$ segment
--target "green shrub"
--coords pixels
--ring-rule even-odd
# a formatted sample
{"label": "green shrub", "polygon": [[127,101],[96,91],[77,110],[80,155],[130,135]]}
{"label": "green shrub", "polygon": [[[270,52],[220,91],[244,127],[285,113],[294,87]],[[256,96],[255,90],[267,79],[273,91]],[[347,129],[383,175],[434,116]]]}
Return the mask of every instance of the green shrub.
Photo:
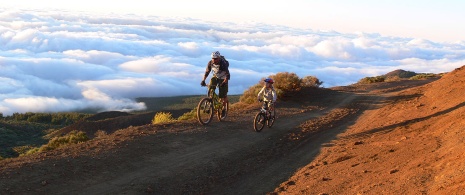
{"label": "green shrub", "polygon": [[244,103],[251,104],[257,101],[257,96],[260,90],[262,89],[263,85],[263,81],[265,79],[262,79],[262,81],[259,83],[251,87],[245,91],[244,91],[243,95],[239,98],[239,101]]}
{"label": "green shrub", "polygon": [[188,120],[194,119],[196,118],[196,114],[197,108],[193,109],[189,112],[187,112],[182,115],[178,117],[178,120],[185,120],[183,121]]}
{"label": "green shrub", "polygon": [[30,122],[47,124],[60,125],[67,125],[72,124],[87,117],[91,116],[91,114],[77,113],[37,113],[28,112],[24,113],[15,113],[11,116],[4,117],[5,120],[26,121]]}
{"label": "green shrub", "polygon": [[[275,75],[268,76],[274,80],[274,84],[273,85],[276,91],[277,95],[277,99],[283,100],[282,99],[287,96],[292,96],[292,93],[300,91],[302,87],[319,87],[323,82],[317,78],[313,76],[307,76],[301,79],[294,73],[282,72]],[[240,97],[238,101],[247,104],[251,104],[257,101],[257,96],[259,92],[264,86],[264,77],[259,82],[259,83],[255,85],[244,91],[244,93]]]}
{"label": "green shrub", "polygon": [[35,147],[27,145],[23,146],[18,146],[13,148],[13,150],[21,156],[25,154],[30,150],[35,148]]}
{"label": "green shrub", "polygon": [[40,148],[36,148],[38,147],[34,148],[33,148],[29,150],[25,153],[22,155],[28,155],[36,153],[40,151]]}
{"label": "green shrub", "polygon": [[74,131],[73,131],[68,134],[64,136],[60,137],[55,137],[50,140],[47,144],[40,147],[39,151],[47,151],[55,149],[66,145],[80,143],[84,142],[89,140],[85,132],[79,131],[80,132]]}
{"label": "green shrub", "polygon": [[358,83],[365,84],[375,83],[380,82],[384,82],[385,80],[386,79],[382,76],[377,76],[375,77],[366,77],[360,80]]}
{"label": "green shrub", "polygon": [[282,94],[278,93],[278,98],[285,96],[292,92],[295,92],[300,91],[301,87],[301,79],[294,73],[285,72],[281,72],[274,75],[270,76],[274,81],[273,87],[274,85],[275,89],[277,89],[281,91],[282,91]]}
{"label": "green shrub", "polygon": [[101,138],[108,135],[109,134],[105,131],[101,130],[97,130],[94,134],[95,137],[97,138]]}
{"label": "green shrub", "polygon": [[50,123],[52,119],[52,115],[48,113],[36,113],[27,118],[28,123],[29,122],[46,123]]}
{"label": "green shrub", "polygon": [[426,79],[430,78],[437,77],[437,75],[432,73],[421,73],[419,74],[418,74],[414,76],[409,78],[409,80],[419,80]]}
{"label": "green shrub", "polygon": [[304,87],[317,87],[317,88],[321,86],[324,83],[317,78],[318,77],[311,76],[307,76],[301,79],[301,86]]}
{"label": "green shrub", "polygon": [[158,112],[154,117],[153,121],[152,119],[152,124],[167,123],[169,123],[175,121],[175,119],[173,118],[171,113],[167,112]]}

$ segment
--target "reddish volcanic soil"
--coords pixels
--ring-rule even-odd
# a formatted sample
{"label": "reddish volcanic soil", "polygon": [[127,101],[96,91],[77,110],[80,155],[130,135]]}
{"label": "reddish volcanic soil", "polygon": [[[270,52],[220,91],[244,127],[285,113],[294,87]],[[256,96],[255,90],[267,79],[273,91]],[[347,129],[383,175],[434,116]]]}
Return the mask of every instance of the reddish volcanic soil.
{"label": "reddish volcanic soil", "polygon": [[465,67],[450,72],[439,79],[388,82],[366,85],[358,85],[321,89],[305,89],[299,94],[277,104],[278,118],[272,128],[266,128],[259,133],[253,131],[253,118],[260,105],[245,106],[234,104],[227,119],[221,122],[215,120],[205,127],[193,121],[154,125],[140,122],[150,120],[153,116],[112,113],[106,113],[110,118],[95,118],[91,121],[81,123],[72,127],[84,130],[92,136],[98,130],[106,131],[107,135],[100,134],[90,141],[47,152],[0,161],[0,194],[143,194],[147,193],[162,194],[463,194],[465,190],[465,107]]}

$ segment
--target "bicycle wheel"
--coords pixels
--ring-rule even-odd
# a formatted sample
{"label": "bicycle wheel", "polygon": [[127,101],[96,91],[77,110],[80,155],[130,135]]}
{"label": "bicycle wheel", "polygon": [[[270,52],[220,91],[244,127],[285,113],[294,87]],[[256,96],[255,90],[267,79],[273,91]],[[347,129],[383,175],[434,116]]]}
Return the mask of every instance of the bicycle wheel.
{"label": "bicycle wheel", "polygon": [[276,118],[276,113],[274,109],[272,112],[271,110],[272,117],[270,117],[267,121],[267,125],[270,129],[272,127],[274,123]]}
{"label": "bicycle wheel", "polygon": [[257,113],[254,119],[254,129],[256,132],[260,132],[263,128],[265,125],[265,114],[260,112],[258,113]]}
{"label": "bicycle wheel", "polygon": [[211,122],[214,113],[213,110],[213,103],[211,98],[203,98],[199,103],[197,109],[197,117],[199,122],[203,125],[205,125]]}
{"label": "bicycle wheel", "polygon": [[224,107],[224,109],[222,110],[218,110],[217,113],[217,117],[219,121],[220,121],[224,120],[227,116],[227,115],[229,108],[229,103],[227,103]]}

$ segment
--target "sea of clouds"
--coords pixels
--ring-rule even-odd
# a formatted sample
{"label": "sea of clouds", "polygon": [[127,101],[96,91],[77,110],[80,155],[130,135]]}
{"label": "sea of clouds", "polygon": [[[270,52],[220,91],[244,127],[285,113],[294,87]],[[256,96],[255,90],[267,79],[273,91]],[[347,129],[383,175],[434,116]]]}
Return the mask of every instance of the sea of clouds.
{"label": "sea of clouds", "polygon": [[437,42],[421,39],[383,36],[379,34],[358,33],[344,34],[332,31],[321,31],[309,29],[300,29],[256,23],[216,23],[187,18],[171,18],[141,15],[101,14],[91,14],[79,12],[28,10],[9,10],[0,8],[0,112],[5,115],[27,112],[64,112],[90,109],[99,111],[116,110],[128,111],[146,109],[145,105],[134,100],[138,97],[153,97],[204,94],[206,89],[199,86],[211,53],[218,50],[229,60],[231,76],[229,94],[240,94],[261,79],[279,72],[292,72],[301,77],[312,75],[324,82],[323,87],[339,86],[352,84],[365,77],[381,75],[397,69],[426,73],[448,72],[465,64],[465,41],[453,43]]}

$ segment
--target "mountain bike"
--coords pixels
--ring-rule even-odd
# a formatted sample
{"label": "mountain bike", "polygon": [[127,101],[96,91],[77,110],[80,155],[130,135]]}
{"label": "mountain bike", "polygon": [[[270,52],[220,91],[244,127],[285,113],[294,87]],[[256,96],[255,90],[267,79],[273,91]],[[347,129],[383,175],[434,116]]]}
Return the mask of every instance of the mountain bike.
{"label": "mountain bike", "polygon": [[206,87],[208,87],[207,97],[201,99],[197,107],[197,117],[199,122],[203,125],[205,125],[211,122],[214,114],[216,113],[218,120],[220,121],[224,120],[227,116],[227,113],[229,109],[229,105],[227,102],[227,104],[223,106],[223,103],[215,91],[216,87],[216,86],[210,88],[211,85],[206,85]]}
{"label": "mountain bike", "polygon": [[264,127],[266,124],[270,129],[274,123],[276,118],[276,114],[275,109],[271,110],[270,109],[268,106],[268,101],[263,101],[262,107],[261,107],[259,112],[256,115],[254,119],[254,129],[256,132],[260,132]]}

